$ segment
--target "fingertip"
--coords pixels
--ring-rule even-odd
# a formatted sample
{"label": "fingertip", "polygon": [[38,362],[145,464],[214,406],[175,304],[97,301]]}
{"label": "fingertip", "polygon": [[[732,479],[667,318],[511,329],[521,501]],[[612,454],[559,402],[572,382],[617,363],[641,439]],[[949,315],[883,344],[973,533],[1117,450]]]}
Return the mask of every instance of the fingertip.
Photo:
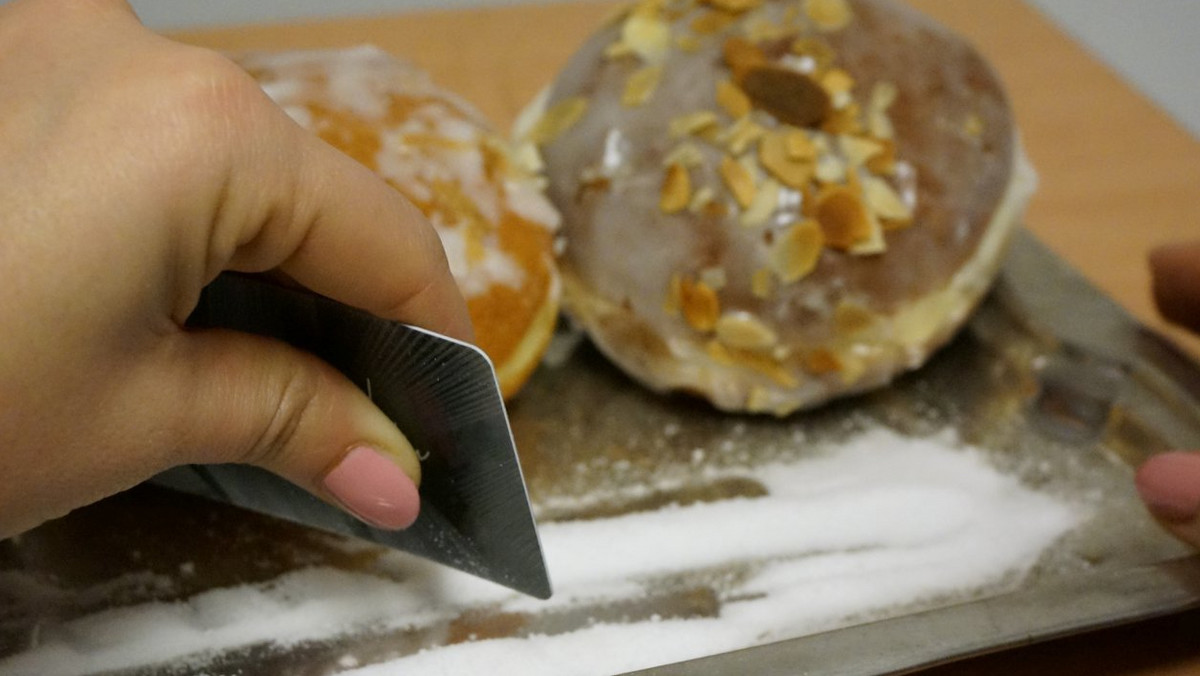
{"label": "fingertip", "polygon": [[414,480],[384,453],[369,446],[359,445],[349,450],[323,478],[322,486],[343,509],[369,525],[386,530],[398,530],[410,527],[419,515],[420,497]]}

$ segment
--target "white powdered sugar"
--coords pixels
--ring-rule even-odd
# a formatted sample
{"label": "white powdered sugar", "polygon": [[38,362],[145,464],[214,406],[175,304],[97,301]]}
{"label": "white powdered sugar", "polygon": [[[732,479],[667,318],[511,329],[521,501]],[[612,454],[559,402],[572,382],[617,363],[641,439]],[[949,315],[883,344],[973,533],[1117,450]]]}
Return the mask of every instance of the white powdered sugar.
{"label": "white powdered sugar", "polygon": [[913,439],[881,428],[857,435],[827,453],[793,463],[713,471],[721,477],[743,477],[764,485],[767,495],[671,507],[594,520],[548,523],[539,528],[556,596],[541,602],[445,568],[396,553],[403,574],[384,576],[326,568],[295,571],[268,583],[208,591],[179,603],[151,603],[99,612],[44,633],[38,648],[0,662],[0,674],[77,674],[132,667],[175,659],[201,664],[205,655],[264,642],[288,645],[368,631],[375,634],[444,625],[470,610],[535,617],[577,608],[636,601],[664,591],[665,581],[712,571],[738,570],[729,580],[716,585],[717,611],[692,617],[600,618],[560,632],[532,630],[527,637],[472,640],[424,650],[378,664],[350,649],[335,662],[355,675],[482,673],[569,675],[609,674],[738,649],[894,615],[958,598],[1000,593],[1018,586],[1049,546],[1086,520],[1090,507],[1032,490],[990,464],[982,452],[963,446],[948,435]]}

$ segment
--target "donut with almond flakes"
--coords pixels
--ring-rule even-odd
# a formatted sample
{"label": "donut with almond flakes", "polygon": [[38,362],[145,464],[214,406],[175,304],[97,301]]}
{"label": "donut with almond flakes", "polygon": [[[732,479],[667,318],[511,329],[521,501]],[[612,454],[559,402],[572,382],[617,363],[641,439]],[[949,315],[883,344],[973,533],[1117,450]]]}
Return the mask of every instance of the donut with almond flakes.
{"label": "donut with almond flakes", "polygon": [[493,131],[473,107],[455,95],[433,84],[426,73],[371,46],[343,49],[244,53],[233,57],[294,120],[380,175],[424,212],[440,236],[454,276],[467,301],[478,345],[494,362],[502,394],[508,399],[517,393],[538,364],[555,330],[559,308],[560,284],[554,259],[554,244],[559,216],[542,192],[542,179],[515,156],[507,140]]}
{"label": "donut with almond flakes", "polygon": [[907,7],[882,0],[641,0],[619,14],[580,48],[516,130],[520,139],[541,151],[550,198],[563,215],[565,308],[609,359],[651,389],[697,393],[722,410],[785,414],[885,385],[905,371],[919,367],[962,326],[993,280],[1034,184],[1002,85],[984,59],[963,39]]}

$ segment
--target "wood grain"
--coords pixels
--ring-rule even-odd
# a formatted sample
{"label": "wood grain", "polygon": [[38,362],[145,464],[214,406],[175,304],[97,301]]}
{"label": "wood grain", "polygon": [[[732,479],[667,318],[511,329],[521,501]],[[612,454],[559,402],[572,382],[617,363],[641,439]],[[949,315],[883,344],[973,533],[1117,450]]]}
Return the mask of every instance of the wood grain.
{"label": "wood grain", "polygon": [[[1040,189],[1027,214],[1028,226],[1055,251],[1138,318],[1167,335],[1192,354],[1200,357],[1200,341],[1159,321],[1150,299],[1146,252],[1160,243],[1187,238],[1200,239],[1200,143],[1034,10],[1014,0],[910,0],[912,4],[968,37],[991,61],[1007,85],[1029,154],[1040,173]],[[185,42],[227,50],[305,48],[372,43],[429,69],[437,81],[469,99],[500,127],[507,127],[521,108],[549,81],[579,43],[615,8],[614,2],[585,2],[459,11],[435,11],[289,25],[246,26],[177,34]],[[938,668],[931,675],[1052,673],[1121,676],[1176,676],[1200,673],[1200,613],[1194,612],[1122,629],[1114,629]]]}

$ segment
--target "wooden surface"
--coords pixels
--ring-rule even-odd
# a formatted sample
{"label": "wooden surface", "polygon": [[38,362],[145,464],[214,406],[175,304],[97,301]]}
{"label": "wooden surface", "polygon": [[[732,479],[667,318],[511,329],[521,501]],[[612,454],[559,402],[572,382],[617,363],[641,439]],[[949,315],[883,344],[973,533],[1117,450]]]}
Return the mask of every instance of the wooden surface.
{"label": "wooden surface", "polygon": [[[1200,342],[1158,320],[1150,298],[1145,253],[1155,245],[1177,239],[1200,238],[1200,143],[1031,9],[1015,0],[911,0],[912,4],[969,37],[993,63],[1007,84],[1028,151],[1040,175],[1040,187],[1025,220],[1038,237],[1137,317],[1162,332],[1191,353],[1200,357]],[[502,129],[549,80],[577,45],[612,10],[613,3],[600,2],[419,13],[303,24],[243,27],[179,34],[187,42],[222,49],[276,49],[350,45],[368,42],[412,60],[431,72],[436,80],[472,101]],[[927,672],[941,676],[969,674],[1074,674],[1134,676],[1200,674],[1200,611],[952,664]]]}

